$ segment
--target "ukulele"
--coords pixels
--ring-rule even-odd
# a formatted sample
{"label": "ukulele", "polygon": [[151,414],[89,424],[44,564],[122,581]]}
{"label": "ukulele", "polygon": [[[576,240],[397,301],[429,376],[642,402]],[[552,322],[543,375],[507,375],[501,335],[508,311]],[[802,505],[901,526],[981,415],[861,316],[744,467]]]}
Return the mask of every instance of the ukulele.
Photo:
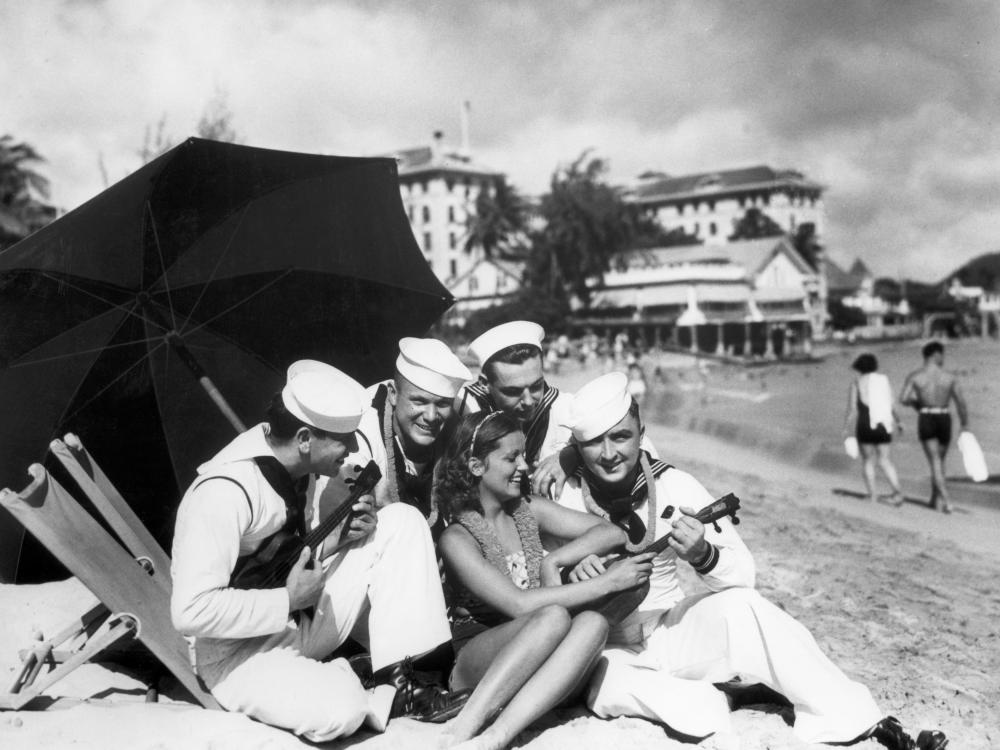
{"label": "ukulele", "polygon": [[256,551],[238,560],[229,584],[231,588],[246,589],[270,589],[284,586],[290,571],[297,561],[302,550],[308,546],[313,553],[323,541],[351,512],[352,507],[360,496],[370,493],[381,477],[381,473],[375,461],[370,461],[355,478],[353,486],[347,498],[318,526],[303,537],[292,531],[282,529],[266,539]]}
{"label": "ukulele", "polygon": [[[634,587],[601,598],[587,607],[603,615],[612,626],[623,620],[639,606],[649,592],[650,584],[648,579]],[[703,524],[712,524],[717,532],[722,531],[716,521],[727,516],[731,517],[733,525],[740,524],[736,514],[740,507],[740,500],[733,493],[729,493],[702,509],[693,517]],[[668,533],[637,552],[624,555],[610,564],[609,568],[634,555],[652,552],[658,554],[668,549],[671,534]]]}

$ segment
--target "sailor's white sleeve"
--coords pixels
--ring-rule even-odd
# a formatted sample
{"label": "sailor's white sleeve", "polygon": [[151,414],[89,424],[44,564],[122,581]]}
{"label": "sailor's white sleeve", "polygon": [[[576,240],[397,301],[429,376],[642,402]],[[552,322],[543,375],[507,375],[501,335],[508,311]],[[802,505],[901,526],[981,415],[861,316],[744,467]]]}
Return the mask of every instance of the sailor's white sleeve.
{"label": "sailor's white sleeve", "polygon": [[230,589],[229,581],[239,555],[241,536],[250,525],[251,514],[246,495],[234,482],[221,479],[209,479],[186,495],[179,508],[172,551],[172,584],[171,613],[174,626],[182,635],[218,638],[242,638],[265,635],[281,631],[288,624],[289,600],[286,588],[251,590]]}
{"label": "sailor's white sleeve", "polygon": [[[753,588],[755,584],[755,565],[752,555],[728,517],[717,520],[720,531],[716,531],[712,523],[705,524],[705,539],[711,546],[711,555],[702,563],[694,568],[708,588],[714,591],[735,587]],[[663,476],[668,482],[671,501],[698,511],[716,501],[697,479],[685,472],[671,469]]]}

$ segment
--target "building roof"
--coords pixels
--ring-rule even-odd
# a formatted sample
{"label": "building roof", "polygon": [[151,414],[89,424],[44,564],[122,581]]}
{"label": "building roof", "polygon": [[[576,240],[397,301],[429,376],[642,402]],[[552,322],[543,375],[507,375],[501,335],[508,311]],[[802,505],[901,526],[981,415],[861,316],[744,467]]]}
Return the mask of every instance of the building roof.
{"label": "building roof", "polygon": [[642,175],[639,182],[629,190],[629,199],[643,203],[667,203],[705,197],[718,197],[758,190],[794,188],[811,191],[823,191],[823,186],[806,178],[802,173],[794,170],[777,170],[765,165],[743,168],[672,177],[653,172],[647,172]]}
{"label": "building roof", "polygon": [[502,175],[499,171],[472,161],[470,156],[454,150],[449,150],[436,146],[429,145],[400,150],[386,155],[397,160],[400,178],[438,172],[448,172],[463,175],[472,175],[493,177]]}
{"label": "building roof", "polygon": [[749,276],[753,276],[760,272],[778,253],[785,253],[800,272],[808,274],[815,273],[785,237],[772,237],[759,239],[734,241],[721,245],[694,245],[629,251],[627,259],[628,268],[646,268],[688,264],[735,264],[745,268]]}

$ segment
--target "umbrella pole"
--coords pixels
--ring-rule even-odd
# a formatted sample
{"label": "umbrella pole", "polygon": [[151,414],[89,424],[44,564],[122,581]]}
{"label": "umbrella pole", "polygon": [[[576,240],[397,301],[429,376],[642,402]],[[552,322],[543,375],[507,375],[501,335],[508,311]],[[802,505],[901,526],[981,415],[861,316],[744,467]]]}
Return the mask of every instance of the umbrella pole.
{"label": "umbrella pole", "polygon": [[182,361],[195,376],[209,397],[238,433],[244,432],[247,428],[212,381],[176,332],[172,331],[166,335],[166,340],[178,355]]}
{"label": "umbrella pole", "polygon": [[224,416],[238,433],[244,432],[246,427],[187,347],[180,335],[171,327],[153,304],[148,294],[143,292],[138,295],[137,300],[145,313],[151,321],[166,331],[165,340],[193,374],[209,397]]}

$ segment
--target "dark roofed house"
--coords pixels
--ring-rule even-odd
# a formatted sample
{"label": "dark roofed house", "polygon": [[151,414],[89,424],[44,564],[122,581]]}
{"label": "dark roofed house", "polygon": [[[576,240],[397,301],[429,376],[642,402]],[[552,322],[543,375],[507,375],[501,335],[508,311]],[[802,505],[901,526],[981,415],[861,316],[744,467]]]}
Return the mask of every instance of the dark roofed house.
{"label": "dark roofed house", "polygon": [[817,235],[822,235],[825,223],[822,196],[824,187],[793,169],[777,170],[765,165],[701,173],[672,177],[660,172],[646,171],[625,193],[626,199],[652,211],[666,230],[681,228],[687,233],[697,235],[705,244],[725,244],[735,224],[749,208],[758,208],[791,234],[803,223],[813,223]]}

